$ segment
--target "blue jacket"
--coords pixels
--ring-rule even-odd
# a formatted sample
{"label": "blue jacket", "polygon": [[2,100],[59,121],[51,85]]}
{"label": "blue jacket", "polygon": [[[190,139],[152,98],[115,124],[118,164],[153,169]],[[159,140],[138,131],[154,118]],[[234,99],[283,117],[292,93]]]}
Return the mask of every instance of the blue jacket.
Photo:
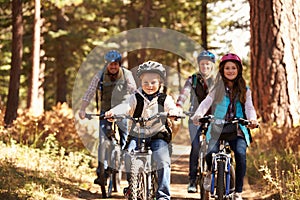
{"label": "blue jacket", "polygon": [[[225,119],[225,116],[227,112],[228,107],[230,103],[230,100],[228,96],[226,94],[222,100],[221,102],[216,105],[214,113],[214,117],[217,119]],[[245,118],[245,117],[243,113],[242,104],[238,101],[237,100],[236,107],[236,117],[239,118]],[[239,125],[240,128],[244,134],[246,141],[246,142],[249,147],[250,144],[250,134],[247,128],[244,126],[240,124]],[[208,128],[208,130],[206,136],[207,141],[209,141],[211,138],[211,124]]]}

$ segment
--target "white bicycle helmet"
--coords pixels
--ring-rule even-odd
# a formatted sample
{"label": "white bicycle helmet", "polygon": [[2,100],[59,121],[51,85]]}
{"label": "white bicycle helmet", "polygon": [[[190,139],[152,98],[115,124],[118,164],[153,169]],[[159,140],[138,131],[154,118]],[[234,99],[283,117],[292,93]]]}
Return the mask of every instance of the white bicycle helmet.
{"label": "white bicycle helmet", "polygon": [[145,62],[139,65],[137,72],[137,77],[141,78],[139,77],[144,73],[148,72],[148,73],[150,72],[159,74],[164,81],[166,77],[166,71],[162,64],[154,61],[148,61],[146,62]]}

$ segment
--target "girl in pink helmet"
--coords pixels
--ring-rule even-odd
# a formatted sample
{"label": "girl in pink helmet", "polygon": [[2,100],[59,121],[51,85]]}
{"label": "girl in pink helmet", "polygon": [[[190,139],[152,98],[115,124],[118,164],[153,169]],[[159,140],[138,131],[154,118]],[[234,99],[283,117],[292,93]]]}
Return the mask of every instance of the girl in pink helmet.
{"label": "girl in pink helmet", "polygon": [[[257,116],[252,101],[251,90],[246,86],[246,82],[242,75],[243,70],[241,59],[236,54],[228,53],[223,56],[219,65],[219,75],[214,88],[201,103],[192,118],[194,123],[198,124],[198,119],[204,116],[207,111],[211,106],[212,110],[212,114],[217,118],[229,121],[235,118],[242,118],[250,120],[252,123],[248,128],[255,128],[257,125]],[[229,141],[230,146],[234,153],[236,164],[236,175],[235,198],[237,200],[242,200],[243,181],[246,171],[246,150],[248,145],[249,147],[251,140],[250,130],[240,124],[236,136]],[[211,169],[212,157],[212,153],[217,152],[218,148],[217,144],[218,138],[214,137],[214,133],[209,127],[206,137],[209,142],[208,153],[206,157],[208,169]],[[210,182],[210,176],[207,176],[206,184]]]}

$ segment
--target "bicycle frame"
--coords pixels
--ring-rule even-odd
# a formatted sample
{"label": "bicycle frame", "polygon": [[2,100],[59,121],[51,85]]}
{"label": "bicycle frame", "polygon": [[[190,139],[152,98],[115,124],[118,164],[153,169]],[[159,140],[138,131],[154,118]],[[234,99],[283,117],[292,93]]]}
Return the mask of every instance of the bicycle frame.
{"label": "bicycle frame", "polygon": [[[146,127],[146,122],[159,117],[171,117],[164,113],[159,113],[149,118],[144,118],[140,117],[138,118],[134,118],[127,116],[125,116],[135,123],[139,123],[140,127],[137,136],[137,149],[128,153],[131,155],[131,173],[135,175],[130,177],[130,182],[129,189],[131,193],[128,198],[131,199],[137,199],[137,198],[146,200],[149,199],[155,199],[158,182],[157,184],[157,176],[156,167],[153,167],[152,152],[150,148],[146,146],[145,131],[142,130]],[[179,118],[184,116],[176,116]]]}
{"label": "bicycle frame", "polygon": [[[213,153],[212,156],[212,171],[211,178],[212,176],[211,183],[211,188],[210,192],[212,197],[220,199],[228,198],[232,198],[233,194],[234,188],[230,188],[231,178],[231,174],[229,174],[234,172],[233,167],[231,164],[232,160],[230,146],[229,148],[229,143],[225,140],[220,140],[219,143],[219,150],[217,153]],[[217,180],[220,179],[223,179],[224,181],[224,177],[218,177],[219,176],[224,176],[221,174],[225,174],[225,185],[222,186],[222,183],[221,187],[225,186],[224,197],[219,197],[218,191],[215,191],[215,180],[217,176]],[[224,192],[220,192],[222,196]],[[221,173],[221,170],[225,170],[223,171]],[[232,180],[233,182],[234,184],[234,180]]]}

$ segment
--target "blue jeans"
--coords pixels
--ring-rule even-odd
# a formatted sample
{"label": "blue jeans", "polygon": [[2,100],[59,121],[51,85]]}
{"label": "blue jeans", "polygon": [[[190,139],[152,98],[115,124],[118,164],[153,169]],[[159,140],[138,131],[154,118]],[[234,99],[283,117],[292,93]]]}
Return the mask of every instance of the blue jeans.
{"label": "blue jeans", "polygon": [[[170,180],[171,170],[170,166],[171,162],[169,151],[169,147],[167,142],[161,139],[156,139],[152,140],[150,139],[146,139],[146,143],[149,145],[152,152],[152,160],[156,162],[157,169],[158,175],[158,189],[156,195],[156,199],[170,199]],[[125,167],[127,172],[131,171],[130,170],[131,161],[131,157],[129,154],[125,154]],[[128,146],[128,152],[133,151],[131,150],[136,149],[137,145],[137,138],[133,138],[130,142]]]}
{"label": "blue jeans", "polygon": [[199,155],[200,146],[200,142],[199,137],[201,132],[201,128],[199,128],[199,126],[194,125],[192,121],[192,120],[189,119],[189,131],[191,143],[191,148],[189,160],[189,177],[190,181],[196,181],[197,176]]}
{"label": "blue jeans", "polygon": [[[236,139],[229,141],[229,144],[231,149],[234,153],[235,160],[236,164],[235,172],[236,176],[236,181],[235,192],[242,192],[243,190],[243,180],[246,173],[246,152],[247,146],[246,142],[244,138],[238,136]],[[209,169],[211,170],[212,164],[212,153],[217,153],[219,148],[218,144],[216,140],[211,139],[209,142],[208,149],[209,152],[206,157],[207,164]]]}

